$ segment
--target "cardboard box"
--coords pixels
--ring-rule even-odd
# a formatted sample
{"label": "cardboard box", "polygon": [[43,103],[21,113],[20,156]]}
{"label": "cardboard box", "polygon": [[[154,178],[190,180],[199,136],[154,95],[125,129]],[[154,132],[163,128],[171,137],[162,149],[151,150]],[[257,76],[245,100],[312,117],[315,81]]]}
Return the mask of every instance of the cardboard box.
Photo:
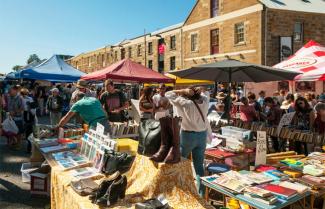
{"label": "cardboard box", "polygon": [[44,166],[35,170],[30,173],[31,179],[31,190],[30,188],[31,195],[41,195],[50,196],[50,174],[51,170],[50,166]]}

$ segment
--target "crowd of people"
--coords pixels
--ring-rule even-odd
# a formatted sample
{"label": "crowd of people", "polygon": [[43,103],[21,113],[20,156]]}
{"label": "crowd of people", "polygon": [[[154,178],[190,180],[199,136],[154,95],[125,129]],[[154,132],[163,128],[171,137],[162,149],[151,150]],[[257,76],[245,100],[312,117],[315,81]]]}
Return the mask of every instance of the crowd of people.
{"label": "crowd of people", "polygon": [[[293,128],[304,131],[312,131],[321,134],[325,134],[325,93],[317,96],[311,93],[306,93],[303,95],[297,93],[295,94],[290,93],[283,90],[274,92],[272,97],[266,97],[266,92],[264,91],[259,92],[258,99],[253,92],[248,92],[246,97],[240,93],[236,93],[233,89],[230,95],[232,102],[230,105],[230,118],[239,119],[245,123],[260,122],[264,122],[269,126],[277,126],[282,118],[283,114],[295,112],[290,127]],[[290,150],[294,150],[298,153],[307,155],[309,152],[313,151],[314,147],[308,145],[308,144],[297,141],[290,145]],[[217,102],[215,109],[222,115],[226,106],[228,107],[226,94],[222,90],[216,95]],[[277,137],[272,137],[273,150],[276,152],[283,151],[284,147],[281,140],[279,141]]]}

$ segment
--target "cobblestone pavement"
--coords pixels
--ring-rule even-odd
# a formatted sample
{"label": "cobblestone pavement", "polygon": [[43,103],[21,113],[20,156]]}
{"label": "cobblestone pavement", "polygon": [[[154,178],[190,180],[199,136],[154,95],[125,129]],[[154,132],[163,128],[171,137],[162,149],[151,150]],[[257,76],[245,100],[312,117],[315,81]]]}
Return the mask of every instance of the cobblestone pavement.
{"label": "cobblestone pavement", "polygon": [[47,208],[50,202],[49,198],[39,198],[31,197],[30,192],[30,183],[22,183],[21,173],[20,171],[22,163],[29,162],[29,156],[31,155],[26,153],[26,140],[23,144],[22,149],[18,151],[10,150],[6,144],[6,138],[2,137],[0,139],[0,209],[42,209]]}

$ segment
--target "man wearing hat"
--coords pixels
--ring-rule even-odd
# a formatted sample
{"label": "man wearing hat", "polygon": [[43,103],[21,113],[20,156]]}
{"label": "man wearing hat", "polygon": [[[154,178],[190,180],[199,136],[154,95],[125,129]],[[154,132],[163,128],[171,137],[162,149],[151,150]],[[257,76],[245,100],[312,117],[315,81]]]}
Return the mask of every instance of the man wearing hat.
{"label": "man wearing hat", "polygon": [[57,125],[59,122],[62,116],[63,104],[63,99],[60,95],[59,97],[59,90],[58,88],[54,88],[51,90],[51,94],[48,99],[46,107],[46,112],[49,112],[50,114],[50,119],[51,125]]}
{"label": "man wearing hat", "polygon": [[95,96],[93,92],[89,90],[87,81],[82,80],[78,80],[76,86],[77,89],[73,92],[71,98],[70,102],[70,106],[71,108],[73,104],[76,103],[77,99],[77,94],[81,92],[85,94],[86,97],[96,97],[96,93]]}

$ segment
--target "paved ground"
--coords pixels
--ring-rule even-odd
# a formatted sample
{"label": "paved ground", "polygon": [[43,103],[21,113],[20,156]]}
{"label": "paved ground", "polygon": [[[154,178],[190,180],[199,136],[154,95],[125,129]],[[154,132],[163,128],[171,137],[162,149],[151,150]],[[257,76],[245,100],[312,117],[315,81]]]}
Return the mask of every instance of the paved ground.
{"label": "paved ground", "polygon": [[30,184],[22,182],[21,175],[20,171],[22,163],[29,162],[29,156],[31,155],[26,153],[26,141],[24,141],[23,148],[19,151],[14,151],[9,149],[6,145],[6,139],[2,137],[0,139],[0,209],[42,209],[47,208],[50,202],[49,198],[37,198],[31,197],[29,190],[30,190]]}

